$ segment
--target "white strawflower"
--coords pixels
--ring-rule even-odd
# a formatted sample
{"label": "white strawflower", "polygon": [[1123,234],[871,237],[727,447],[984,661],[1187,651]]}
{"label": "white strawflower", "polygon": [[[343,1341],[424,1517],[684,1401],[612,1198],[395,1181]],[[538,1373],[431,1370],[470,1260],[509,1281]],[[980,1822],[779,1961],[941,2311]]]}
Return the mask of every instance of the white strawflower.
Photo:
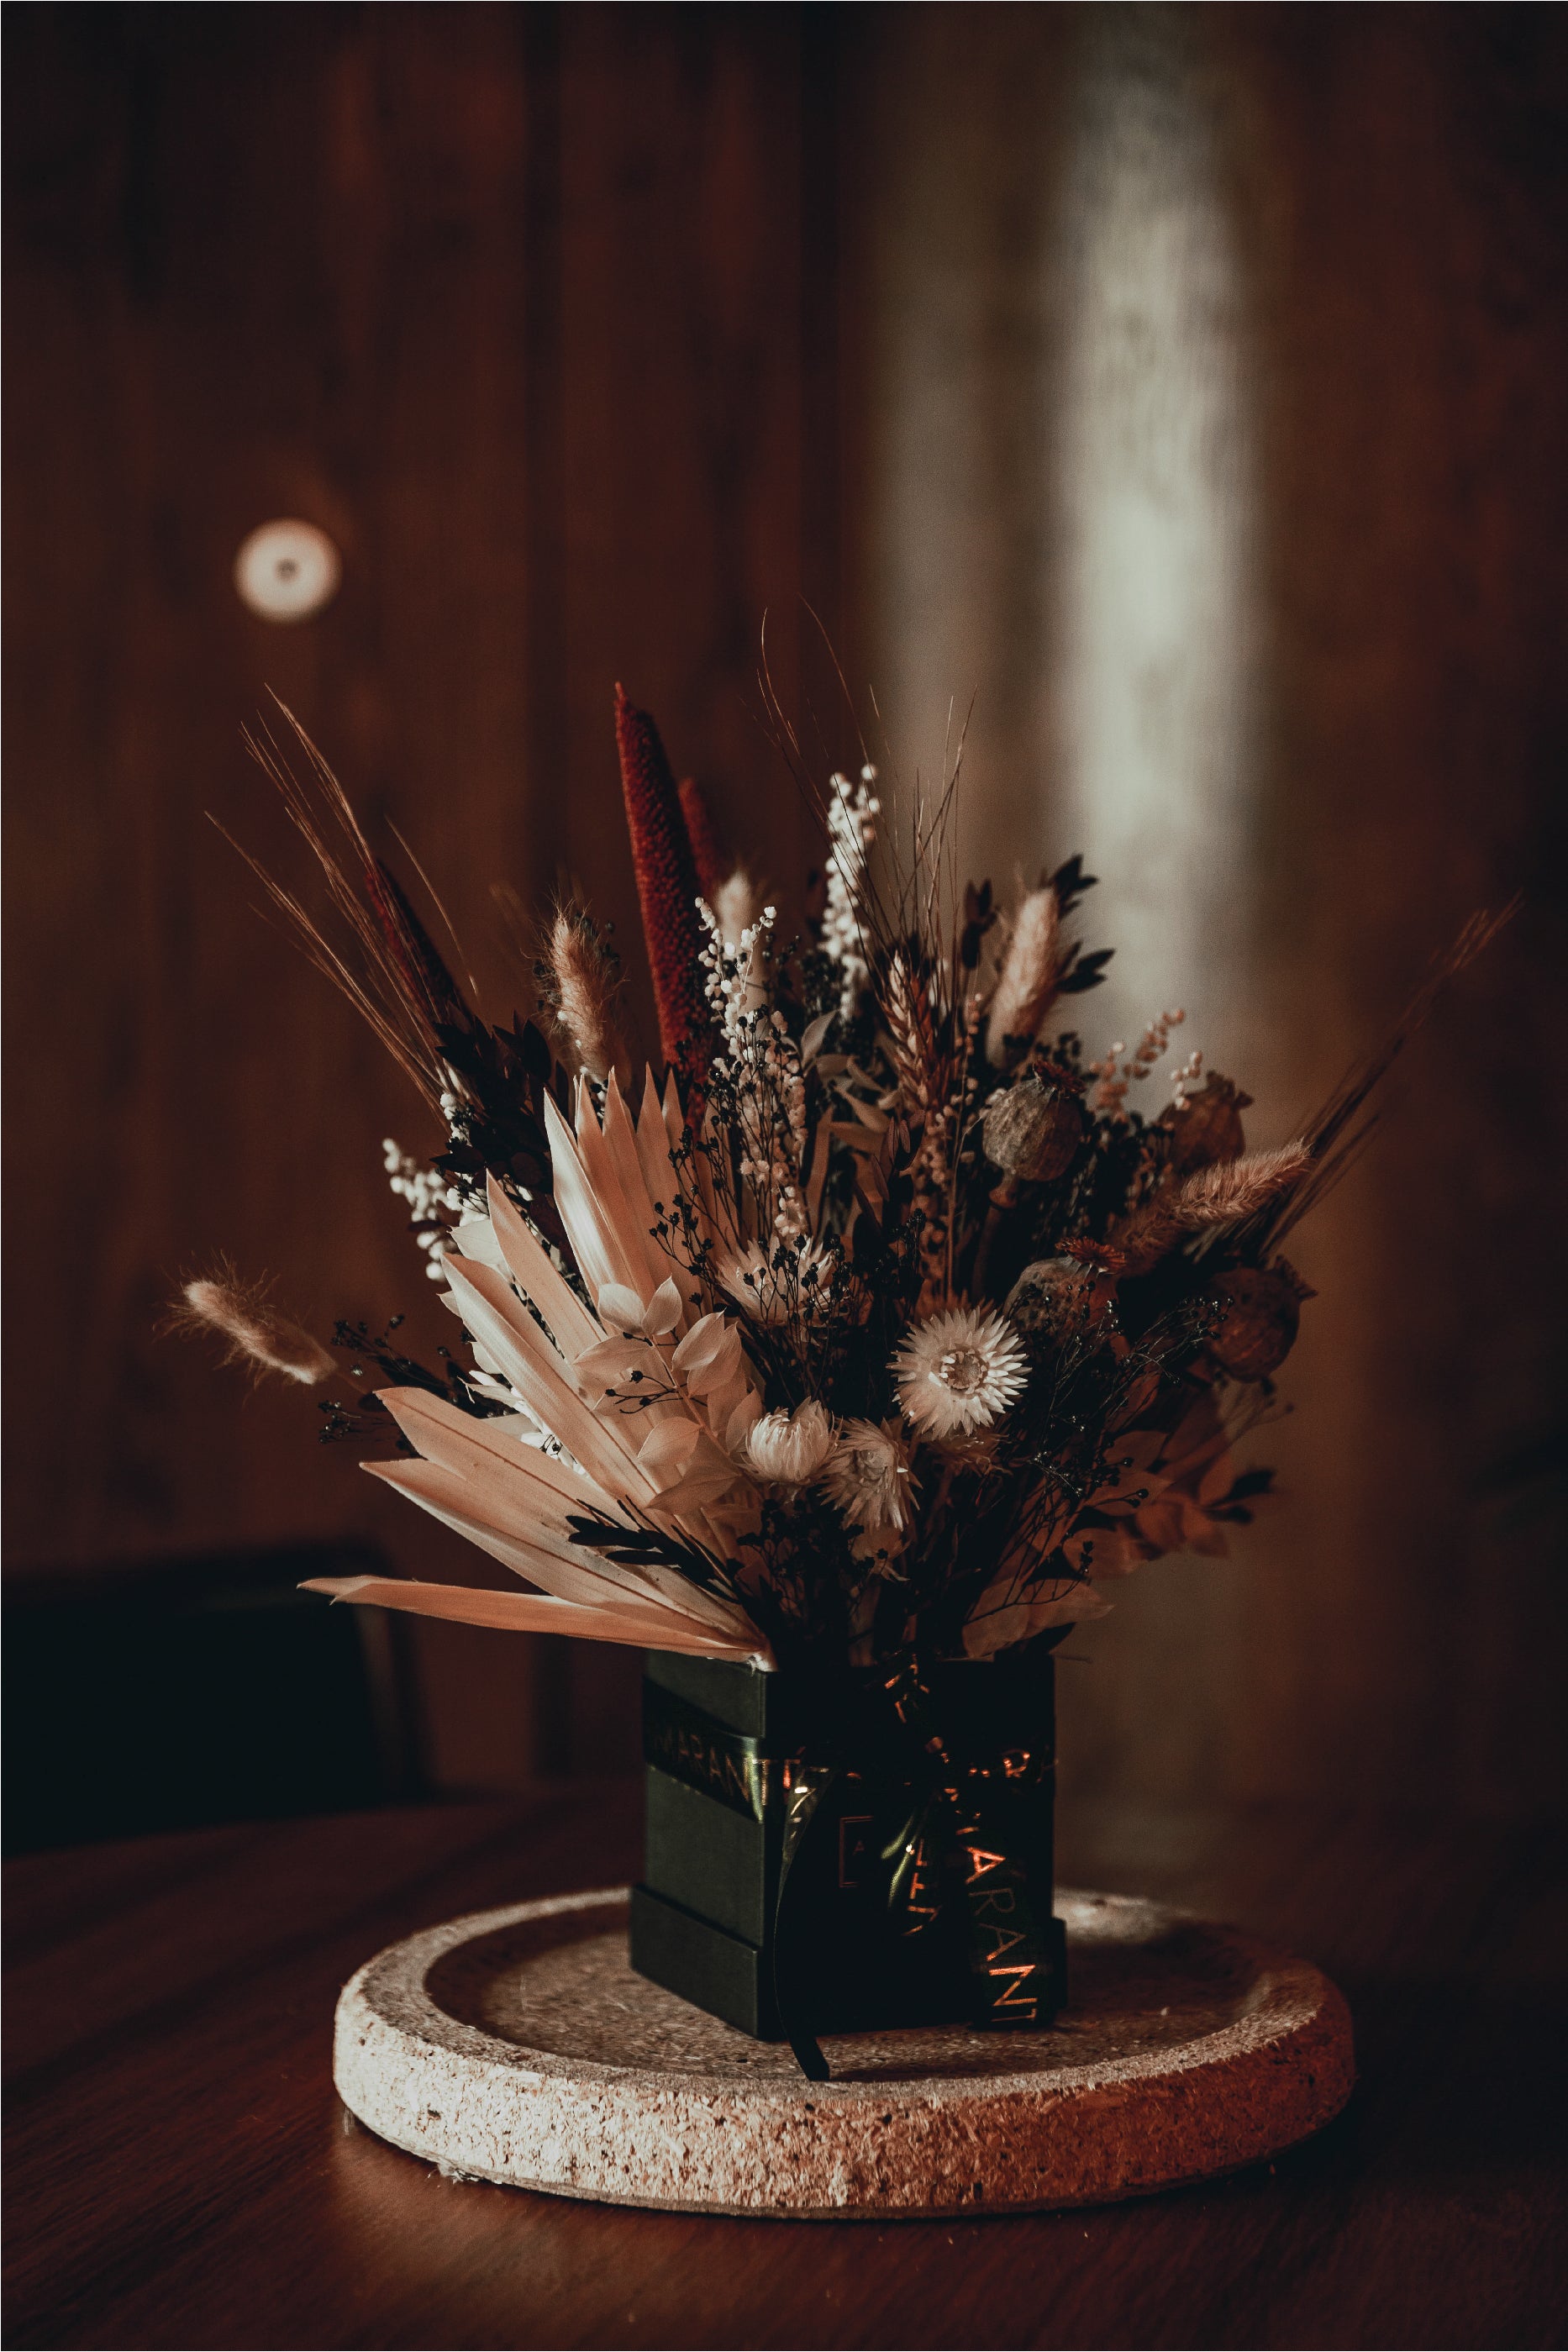
{"label": "white strawflower", "polygon": [[833,1423],[822,1403],[811,1399],[791,1412],[780,1410],[764,1413],[752,1428],[748,1443],[749,1460],[756,1474],[766,1482],[790,1486],[803,1485],[814,1478],[833,1449],[835,1435]]}
{"label": "white strawflower", "polygon": [[865,1419],[847,1420],[822,1472],[822,1486],[848,1524],[865,1528],[902,1531],[909,1523],[913,1486],[907,1447],[894,1422],[882,1424]]}
{"label": "white strawflower", "polygon": [[1022,1392],[1027,1378],[1027,1359],[1021,1342],[1003,1316],[994,1310],[952,1309],[931,1316],[910,1330],[891,1362],[906,1418],[921,1435],[936,1440],[967,1435],[997,1421]]}

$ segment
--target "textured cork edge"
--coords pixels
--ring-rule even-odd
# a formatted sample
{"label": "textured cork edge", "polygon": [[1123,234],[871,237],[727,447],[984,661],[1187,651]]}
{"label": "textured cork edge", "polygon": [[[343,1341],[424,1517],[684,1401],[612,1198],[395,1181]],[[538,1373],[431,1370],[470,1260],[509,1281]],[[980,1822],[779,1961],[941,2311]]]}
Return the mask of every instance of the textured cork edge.
{"label": "textured cork edge", "polygon": [[[1040,2074],[1010,2069],[1002,2040],[993,2075],[826,2083],[616,2064],[518,2047],[441,2010],[426,1987],[432,1966],[462,1944],[529,1922],[580,1915],[585,1938],[616,1924],[628,1898],[622,1888],[507,1907],[454,1921],[384,1950],[350,1979],[337,2007],[333,2078],[346,2107],[374,2134],[452,2174],[596,2201],[756,2217],[890,2220],[1021,2212],[1110,2201],[1212,2178],[1271,2156],[1318,2130],[1343,2106],[1355,2080],[1350,2016],[1341,1994],[1317,1969],[1226,1929],[1207,1931],[1253,1973],[1249,2011],[1184,2044]],[[1108,1896],[1093,1900],[1161,1927],[1181,1916]]]}

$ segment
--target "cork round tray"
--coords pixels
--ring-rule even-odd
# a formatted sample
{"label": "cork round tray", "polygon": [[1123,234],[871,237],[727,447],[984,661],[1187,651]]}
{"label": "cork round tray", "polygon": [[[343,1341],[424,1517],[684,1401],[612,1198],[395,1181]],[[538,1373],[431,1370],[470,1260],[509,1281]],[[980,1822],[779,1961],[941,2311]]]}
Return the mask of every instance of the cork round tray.
{"label": "cork round tray", "polygon": [[1131,1898],[1058,1891],[1069,1950],[1070,2005],[1050,2030],[998,2035],[958,2027],[826,2038],[831,2083],[806,2082],[785,2045],[755,2042],[631,1972],[626,1957],[626,1889],[518,1905],[454,1921],[388,1948],[355,1974],[338,2002],[333,2074],[343,2103],[371,2131],[450,2173],[601,2201],[759,2216],[884,2219],[1031,2210],[1120,2199],[1209,2177],[1266,2157],[1313,2132],[1342,2107],[1354,2081],[1351,2026],[1343,1999],[1319,1971],[1234,1933]]}

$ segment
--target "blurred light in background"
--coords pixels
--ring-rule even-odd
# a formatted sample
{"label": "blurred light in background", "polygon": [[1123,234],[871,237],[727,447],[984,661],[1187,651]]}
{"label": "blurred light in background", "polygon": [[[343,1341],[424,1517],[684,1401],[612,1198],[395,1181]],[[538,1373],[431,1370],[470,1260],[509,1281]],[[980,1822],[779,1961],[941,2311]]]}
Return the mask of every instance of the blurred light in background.
{"label": "blurred light in background", "polygon": [[1177,991],[1190,1015],[1179,1043],[1219,1047],[1215,1024],[1245,991],[1253,741],[1256,591],[1251,561],[1252,490],[1242,275],[1191,16],[1153,8],[1092,12],[1071,107],[1059,215],[1062,289],[1058,364],[1045,416],[1058,517],[1046,663],[1058,688],[1060,837],[1107,880],[1090,926],[1116,941],[1117,956],[1092,1014],[1131,1042]]}
{"label": "blurred light in background", "polygon": [[[872,319],[878,363],[870,545],[873,671],[901,775],[938,768],[952,696],[961,718],[973,695],[960,835],[963,867],[1004,893],[1076,850],[1103,880],[1083,911],[1086,940],[1115,947],[1106,984],[1071,1008],[1094,1056],[1178,1003],[1188,1014],[1139,1107],[1152,1116],[1169,1096],[1163,1074],[1194,1047],[1267,1097],[1260,1121],[1288,1119],[1300,1086],[1288,1037],[1270,1041],[1252,952],[1260,886],[1254,850],[1269,780],[1257,767],[1259,632],[1251,410],[1258,375],[1247,345],[1246,283],[1221,104],[1201,13],[1159,7],[985,12],[983,39],[963,10],[903,11],[882,86]],[[1093,1675],[1066,1672],[1061,1693],[1068,1789],[1112,1784],[1131,1753],[1156,1785],[1188,1785],[1215,1772],[1246,1608],[1245,1567],[1229,1560],[1179,1563],[1118,1591],[1116,1637],[1092,1643]]]}
{"label": "blurred light in background", "polygon": [[1190,1013],[1180,1041],[1233,1059],[1244,1051],[1256,645],[1252,478],[1243,277],[1203,57],[1204,27],[1190,13],[1158,7],[1065,11],[1050,41],[1034,11],[990,13],[980,40],[959,10],[909,11],[882,82],[871,343],[876,374],[869,551],[872,675],[900,776],[931,778],[973,699],[962,822],[963,863],[1010,896],[1016,879],[1079,848],[1105,883],[1087,914],[1092,939],[1116,943],[1109,984],[1082,1006],[1086,1036],[1097,1051],[1179,999]]}

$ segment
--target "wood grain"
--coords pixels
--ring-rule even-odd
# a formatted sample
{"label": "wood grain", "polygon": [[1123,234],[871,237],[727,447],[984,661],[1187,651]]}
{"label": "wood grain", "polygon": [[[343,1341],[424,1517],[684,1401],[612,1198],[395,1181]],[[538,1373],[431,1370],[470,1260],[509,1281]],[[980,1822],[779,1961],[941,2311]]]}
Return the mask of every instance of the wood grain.
{"label": "wood grain", "polygon": [[[9,313],[19,365],[7,408],[11,874],[26,876],[9,928],[11,1333],[28,1356],[58,1328],[70,1360],[26,1382],[28,1430],[6,1497],[11,1553],[38,1564],[340,1531],[380,1540],[407,1570],[486,1580],[486,1565],[312,1443],[310,1402],[243,1390],[156,1328],[177,1276],[226,1250],[315,1322],[405,1310],[426,1355],[448,1337],[380,1174],[380,1137],[433,1149],[422,1112],[349,1011],[247,908],[256,892],[203,813],[285,863],[289,847],[237,737],[271,687],[317,735],[370,820],[400,826],[453,909],[487,1000],[502,1013],[527,992],[488,889],[502,878],[537,908],[576,876],[619,929],[637,991],[644,989],[610,726],[616,677],[658,711],[676,761],[702,778],[731,837],[791,882],[805,856],[795,791],[752,716],[762,622],[785,701],[798,687],[801,594],[834,616],[837,524],[815,483],[833,423],[832,352],[805,344],[824,278],[804,288],[802,162],[831,79],[802,73],[807,31],[795,10],[505,9],[462,5],[267,12],[41,8],[10,23]],[[434,1766],[447,1784],[515,1783],[539,1766],[605,1769],[635,1757],[637,1660],[421,1630]],[[278,629],[245,611],[228,582],[235,548],[259,520],[297,512],[328,529],[345,557],[342,593],[314,622]]]}
{"label": "wood grain", "polygon": [[331,2018],[339,1985],[364,1958],[404,1934],[469,1909],[610,1882],[636,1870],[636,1791],[602,1783],[521,1807],[451,1808],[174,1837],[8,1864],[8,2339],[20,2346],[622,2345],[1290,2346],[1553,2345],[1568,2293],[1568,2210],[1559,2161],[1563,1924],[1556,1831],[1468,1827],[1428,1815],[1080,1806],[1064,1821],[1065,1874],[1228,1918],[1326,1967],[1348,1994],[1356,2023],[1360,2086],[1346,2115],[1307,2147],[1219,2184],[1100,2211],[969,2223],[795,2224],[622,2211],[448,2179],[347,2124],[331,2091]]}

